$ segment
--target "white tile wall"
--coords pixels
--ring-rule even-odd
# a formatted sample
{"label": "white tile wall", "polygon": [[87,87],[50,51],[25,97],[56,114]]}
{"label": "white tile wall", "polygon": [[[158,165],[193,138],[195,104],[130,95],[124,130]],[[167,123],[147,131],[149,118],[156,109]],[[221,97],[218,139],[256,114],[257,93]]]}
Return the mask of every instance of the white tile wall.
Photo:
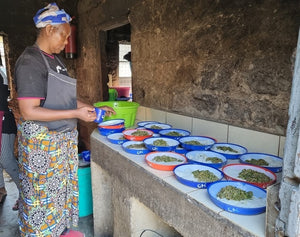
{"label": "white tile wall", "polygon": [[192,129],[192,118],[187,116],[180,115],[172,113],[166,113],[166,120],[167,124],[173,125],[171,126],[174,128],[178,128],[190,131],[191,133]]}
{"label": "white tile wall", "polygon": [[228,142],[233,143],[235,143],[243,146],[247,148],[249,153],[250,152],[262,152],[275,155],[278,155],[279,145],[279,136],[265,133],[237,127],[233,126],[229,126],[228,135]]}
{"label": "white tile wall", "polygon": [[214,138],[219,142],[227,142],[228,126],[229,125],[214,122],[210,121],[203,120],[195,118],[193,118],[192,131],[192,135],[208,136]]}
{"label": "white tile wall", "polygon": [[191,131],[191,135],[197,135],[208,136],[214,138],[219,142],[226,142],[235,143],[246,147],[249,152],[261,152],[276,155],[283,157],[284,151],[285,141],[286,137],[261,132],[229,125],[195,118],[167,112],[146,107],[139,106],[136,118],[137,118],[137,121],[145,121],[150,120],[162,122],[171,124],[175,128],[179,128]]}

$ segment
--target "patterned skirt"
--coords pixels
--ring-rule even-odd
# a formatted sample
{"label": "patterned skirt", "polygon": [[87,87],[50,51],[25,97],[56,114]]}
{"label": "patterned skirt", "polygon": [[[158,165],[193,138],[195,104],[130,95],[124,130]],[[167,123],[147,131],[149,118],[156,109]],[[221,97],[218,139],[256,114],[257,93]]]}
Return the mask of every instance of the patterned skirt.
{"label": "patterned skirt", "polygon": [[59,237],[66,227],[77,226],[78,222],[78,178],[77,174],[78,166],[78,153],[77,149],[78,137],[78,133],[76,129],[70,132],[62,133],[48,130],[47,128],[31,121],[25,121],[18,124],[19,163],[20,177],[19,223],[21,236],[40,237]]}

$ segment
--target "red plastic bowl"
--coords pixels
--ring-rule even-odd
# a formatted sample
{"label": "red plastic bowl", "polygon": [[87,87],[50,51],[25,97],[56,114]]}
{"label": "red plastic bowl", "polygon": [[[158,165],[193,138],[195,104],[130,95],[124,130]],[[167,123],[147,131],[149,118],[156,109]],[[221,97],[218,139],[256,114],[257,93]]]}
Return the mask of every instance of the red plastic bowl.
{"label": "red plastic bowl", "polygon": [[[147,138],[152,137],[152,136],[154,133],[152,131],[144,129],[127,129],[122,132],[124,137],[128,140],[135,141],[142,141]],[[145,136],[136,136],[131,134],[137,131],[145,131],[149,134]]]}
{"label": "red plastic bowl", "polygon": [[[253,165],[245,164],[230,164],[223,166],[222,171],[223,172],[226,179],[228,180],[239,181],[248,183],[252,184],[261,188],[267,188],[267,187],[275,182],[277,177],[275,173],[265,168]],[[249,182],[240,178],[238,178],[238,174],[244,169],[251,169],[261,173],[263,173],[268,176],[271,180],[270,182],[258,183],[253,182]]]}

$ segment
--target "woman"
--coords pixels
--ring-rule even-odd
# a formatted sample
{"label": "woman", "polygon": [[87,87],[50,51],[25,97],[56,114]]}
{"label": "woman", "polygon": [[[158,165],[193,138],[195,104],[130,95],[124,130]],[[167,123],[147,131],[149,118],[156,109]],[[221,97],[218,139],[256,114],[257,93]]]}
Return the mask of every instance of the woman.
{"label": "woman", "polygon": [[[10,176],[19,190],[19,177],[18,166],[17,161],[14,155],[14,146],[15,138],[17,131],[17,129],[14,116],[12,112],[8,106],[8,98],[10,94],[8,87],[8,83],[6,75],[2,72],[0,68],[0,205],[4,202],[6,195],[7,197],[7,192],[5,188],[5,184],[3,174],[4,169]],[[12,210],[18,210],[18,201],[17,200]],[[2,61],[0,56],[0,67],[2,66]]]}
{"label": "woman", "polygon": [[[64,10],[60,10],[54,2],[39,10],[34,18],[35,25],[39,30],[36,42],[33,46],[27,47],[17,61],[15,69],[15,75],[21,119],[18,127],[19,149],[20,189],[19,220],[21,236],[60,236],[70,225],[77,226],[78,220],[78,185],[77,170],[78,166],[77,143],[77,137],[78,133],[76,127],[78,118],[89,123],[96,119],[94,108],[76,99],[76,80],[68,76],[66,68],[57,55],[62,51],[67,43],[67,39],[70,34],[70,17]],[[111,107],[101,107],[109,115],[116,112]],[[84,236],[72,231],[63,236]]]}

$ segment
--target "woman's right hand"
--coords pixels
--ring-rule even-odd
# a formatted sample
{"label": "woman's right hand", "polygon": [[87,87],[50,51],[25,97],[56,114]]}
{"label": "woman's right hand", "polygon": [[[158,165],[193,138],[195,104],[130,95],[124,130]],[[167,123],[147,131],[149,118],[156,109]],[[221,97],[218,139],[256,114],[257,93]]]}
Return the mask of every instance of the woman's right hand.
{"label": "woman's right hand", "polygon": [[94,108],[95,107],[88,106],[85,106],[81,107],[77,109],[78,114],[77,118],[82,120],[86,122],[91,122],[95,120],[96,118],[96,114]]}

